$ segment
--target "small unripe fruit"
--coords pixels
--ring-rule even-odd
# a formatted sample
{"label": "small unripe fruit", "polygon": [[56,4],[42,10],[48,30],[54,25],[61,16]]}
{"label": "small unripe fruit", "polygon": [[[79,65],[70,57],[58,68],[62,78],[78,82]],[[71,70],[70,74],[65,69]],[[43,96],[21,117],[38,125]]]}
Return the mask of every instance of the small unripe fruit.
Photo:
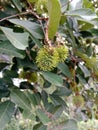
{"label": "small unripe fruit", "polygon": [[92,38],[86,38],[86,44],[90,44],[94,41],[93,40]]}
{"label": "small unripe fruit", "polygon": [[19,75],[19,78],[25,79],[25,72],[23,71],[21,71]]}
{"label": "small unripe fruit", "polygon": [[74,96],[73,99],[73,104],[77,107],[82,107],[84,104],[84,98],[80,95],[76,95],[78,96]]}
{"label": "small unripe fruit", "polygon": [[36,72],[32,72],[30,76],[30,79],[27,80],[30,82],[37,82],[38,78],[38,76]]}
{"label": "small unripe fruit", "polygon": [[26,71],[21,71],[19,75],[19,78],[26,79],[27,79],[27,81],[31,83],[32,82],[37,82],[38,78],[37,73],[36,72]]}
{"label": "small unripe fruit", "polygon": [[68,48],[67,47],[63,45],[60,45],[56,47],[56,49],[59,55],[59,62],[64,62],[68,56]]}

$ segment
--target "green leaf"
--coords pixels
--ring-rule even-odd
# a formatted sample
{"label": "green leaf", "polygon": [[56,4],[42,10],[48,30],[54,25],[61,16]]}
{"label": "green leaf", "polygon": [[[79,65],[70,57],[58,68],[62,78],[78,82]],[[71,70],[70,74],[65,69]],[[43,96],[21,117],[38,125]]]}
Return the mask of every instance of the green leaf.
{"label": "green leaf", "polygon": [[33,130],[47,130],[47,126],[46,126],[41,123],[37,124],[33,127]]}
{"label": "green leaf", "polygon": [[48,0],[48,8],[49,18],[48,31],[48,35],[49,39],[53,39],[54,36],[57,31],[59,25],[61,14],[61,9],[60,5],[59,0]]}
{"label": "green leaf", "polygon": [[77,124],[75,120],[70,119],[68,120],[64,122],[63,122],[62,126],[62,130],[78,130]]}
{"label": "green leaf", "polygon": [[85,78],[89,77],[90,75],[90,71],[83,65],[79,64],[80,69],[81,69],[84,74]]}
{"label": "green leaf", "polygon": [[82,7],[82,0],[78,0],[74,1],[71,1],[69,5],[70,10],[72,10],[81,9]]}
{"label": "green leaf", "polygon": [[67,106],[65,102],[61,97],[57,95],[51,94],[50,97],[51,101],[55,104],[53,105],[61,105],[67,107]]}
{"label": "green leaf", "polygon": [[79,52],[79,49],[76,53],[80,58],[81,56],[81,58],[85,63],[86,66],[92,70],[93,68],[93,70],[97,77],[98,73],[98,59],[95,57],[91,57],[91,58],[87,56],[88,55],[81,53],[83,52]]}
{"label": "green leaf", "polygon": [[5,97],[9,96],[9,92],[10,93],[7,86],[5,82],[1,77],[0,79],[0,99],[4,97]]}
{"label": "green leaf", "polygon": [[42,72],[43,77],[48,81],[53,84],[57,86],[63,86],[63,79],[59,76],[58,75],[51,72]]}
{"label": "green leaf", "polygon": [[[11,94],[12,100],[20,107],[24,109],[22,114],[23,116],[23,118],[32,120],[36,120],[35,113],[34,115],[35,110],[33,106],[33,103],[31,102],[33,102],[31,97],[31,93],[30,93],[27,91],[25,91],[21,93],[21,91],[20,91],[17,89],[18,90],[14,90],[14,96],[16,94],[16,98],[18,99],[15,99],[15,96],[14,99],[11,92]],[[32,105],[32,109],[31,107]]]}
{"label": "green leaf", "polygon": [[22,10],[22,5],[18,3],[20,3],[20,0],[11,0],[12,2],[19,12],[23,11]]}
{"label": "green leaf", "polygon": [[79,80],[79,81],[82,85],[86,85],[87,83],[85,79],[83,78],[85,77],[78,74],[77,76]]}
{"label": "green leaf", "polygon": [[29,34],[25,32],[26,33],[16,33],[12,31],[14,30],[9,28],[3,27],[1,27],[1,29],[4,33],[8,39],[12,44],[14,46],[18,49],[23,50],[25,50],[28,45],[28,38]]}
{"label": "green leaf", "polygon": [[6,41],[7,39],[4,33],[0,30],[0,41]]}
{"label": "green leaf", "polygon": [[92,20],[91,23],[94,24],[98,29],[98,18],[96,18]]}
{"label": "green leaf", "polygon": [[9,63],[0,63],[0,71],[2,71],[5,67],[9,65]]}
{"label": "green leaf", "polygon": [[43,104],[45,105],[43,106],[47,106],[48,102],[48,93],[47,95],[46,91],[43,90],[41,94]]}
{"label": "green leaf", "polygon": [[41,49],[42,45],[41,42],[39,41],[41,40],[39,40],[34,37],[32,37],[33,42],[39,46]]}
{"label": "green leaf", "polygon": [[20,107],[29,111],[31,111],[32,108],[31,107],[30,101],[27,97],[24,92],[23,92],[18,89],[12,89],[11,92],[10,97],[11,95],[11,100]]}
{"label": "green leaf", "polygon": [[33,105],[35,106],[40,104],[41,100],[41,95],[38,93],[37,92],[32,94],[31,92],[26,91],[25,94]]}
{"label": "green leaf", "polygon": [[61,5],[61,9],[62,13],[66,11],[68,7],[68,0],[60,0]]}
{"label": "green leaf", "polygon": [[11,61],[11,59],[8,55],[0,54],[0,63],[10,63]]}
{"label": "green leaf", "polygon": [[55,106],[52,110],[53,117],[56,118],[54,119],[60,118],[61,115],[64,109],[62,106],[63,105],[59,105]]}
{"label": "green leaf", "polygon": [[76,9],[78,10],[74,10],[67,12],[66,16],[67,15],[76,16],[78,19],[80,17],[81,18],[88,21],[92,20],[98,17],[97,16],[95,13],[93,13],[91,9]]}
{"label": "green leaf", "polygon": [[73,92],[71,90],[66,87],[58,87],[53,93],[53,95],[64,96],[68,96]]}
{"label": "green leaf", "polygon": [[6,67],[7,66],[11,64],[11,58],[9,56],[2,54],[0,54],[0,71]]}
{"label": "green leaf", "polygon": [[36,113],[40,120],[44,125],[50,122],[50,120],[46,114],[45,115],[45,111],[44,113],[41,109],[37,109],[36,112]]}
{"label": "green leaf", "polygon": [[43,33],[42,29],[40,25],[34,22],[31,22],[27,20],[11,19],[9,21],[20,26],[24,28],[34,37],[38,39],[43,39],[44,36]]}
{"label": "green leaf", "polygon": [[80,20],[79,23],[80,27],[81,25],[81,30],[85,30],[83,31],[93,28],[94,24],[88,21],[82,20]]}
{"label": "green leaf", "polygon": [[85,8],[89,8],[93,10],[94,12],[94,5],[92,4],[93,3],[88,0],[83,0],[83,7]]}
{"label": "green leaf", "polygon": [[16,78],[20,77],[19,76],[17,72],[13,70],[9,70],[5,69],[7,70],[3,71],[3,77]]}
{"label": "green leaf", "polygon": [[14,113],[14,107],[15,107],[14,103],[13,103],[10,101],[6,101],[1,103],[0,104],[0,129],[4,128],[7,123],[11,120],[12,116]]}
{"label": "green leaf", "polygon": [[5,54],[9,55],[13,57],[13,56],[21,58],[24,58],[24,53],[16,48],[8,41],[5,41],[1,42],[0,40],[0,52],[1,54]]}
{"label": "green leaf", "polygon": [[[30,61],[30,60],[27,56],[23,59],[17,58],[17,62],[20,67],[28,67],[34,69],[32,70],[37,70],[37,66],[33,63],[35,62]],[[33,56],[34,56],[34,55],[33,54]]]}
{"label": "green leaf", "polygon": [[24,119],[36,120],[33,110],[32,111],[24,110],[23,111],[22,115]]}
{"label": "green leaf", "polygon": [[58,67],[64,75],[70,78],[71,76],[70,70],[69,70],[68,66],[64,63],[60,63],[59,62]]}

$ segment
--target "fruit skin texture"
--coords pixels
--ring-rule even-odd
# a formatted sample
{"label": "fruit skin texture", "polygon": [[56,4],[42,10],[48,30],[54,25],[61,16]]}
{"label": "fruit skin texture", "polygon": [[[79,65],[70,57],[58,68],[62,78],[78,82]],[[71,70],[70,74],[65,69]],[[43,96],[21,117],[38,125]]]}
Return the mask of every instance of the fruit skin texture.
{"label": "fruit skin texture", "polygon": [[82,107],[84,104],[84,98],[80,95],[76,95],[78,96],[74,96],[73,99],[73,104],[77,107]]}
{"label": "fruit skin texture", "polygon": [[37,65],[41,70],[46,71],[50,71],[54,69],[56,66],[57,68],[58,63],[60,62],[64,62],[65,60],[68,56],[68,48],[67,47],[63,45],[58,45],[60,46],[56,45],[58,46],[51,46],[53,47],[45,46],[39,50],[37,55],[36,60]]}
{"label": "fruit skin texture", "polygon": [[59,62],[64,62],[65,60],[68,56],[68,48],[67,47],[63,45],[60,45],[56,47],[56,49],[59,55]]}
{"label": "fruit skin texture", "polygon": [[37,65],[41,70],[46,71],[51,71],[51,70],[55,68],[53,67],[56,67],[59,61],[59,59],[58,61],[59,57],[58,53],[54,47],[49,47],[51,48],[47,47],[45,47],[41,48],[38,52],[38,56],[37,54],[36,61]]}

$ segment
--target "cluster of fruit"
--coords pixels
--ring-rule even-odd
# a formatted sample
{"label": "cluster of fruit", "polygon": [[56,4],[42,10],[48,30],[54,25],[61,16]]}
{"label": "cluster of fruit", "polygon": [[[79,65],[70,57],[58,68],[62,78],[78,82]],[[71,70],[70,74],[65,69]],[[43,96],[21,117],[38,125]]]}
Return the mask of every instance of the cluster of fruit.
{"label": "cluster of fruit", "polygon": [[45,71],[49,71],[53,70],[56,66],[57,68],[57,66],[59,62],[64,62],[68,56],[68,50],[67,46],[61,45],[57,45],[59,46],[55,46],[49,47],[50,46],[45,46],[39,50],[37,55],[36,60],[37,65],[41,70]]}

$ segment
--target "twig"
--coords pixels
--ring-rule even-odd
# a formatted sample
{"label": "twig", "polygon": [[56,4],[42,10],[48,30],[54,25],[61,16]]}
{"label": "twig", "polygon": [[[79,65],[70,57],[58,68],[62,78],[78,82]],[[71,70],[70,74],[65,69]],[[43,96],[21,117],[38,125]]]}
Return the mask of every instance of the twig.
{"label": "twig", "polygon": [[41,26],[45,37],[46,34],[45,33],[45,30],[41,20],[39,20]]}
{"label": "twig", "polygon": [[30,52],[26,47],[26,53],[28,56],[31,62],[33,60],[30,54]]}
{"label": "twig", "polygon": [[30,0],[26,0],[31,10],[33,11],[33,8],[30,2],[28,1]]}
{"label": "twig", "polygon": [[50,48],[51,46],[51,42],[48,36],[48,21],[47,23],[45,35],[45,38],[46,42],[49,46]]}
{"label": "twig", "polygon": [[40,17],[34,12],[33,12],[30,10],[25,12],[19,13],[14,15],[8,16],[0,20],[0,22],[7,20],[11,18],[12,18],[23,15],[30,14],[34,15],[38,20],[48,20],[48,18],[44,18]]}
{"label": "twig", "polygon": [[29,10],[29,13],[33,15],[39,20],[48,20],[48,18],[40,17],[38,16],[40,15],[38,15],[34,12],[31,10]]}
{"label": "twig", "polygon": [[29,14],[29,12],[21,12],[23,13],[19,13],[14,15],[8,16],[0,20],[0,22],[7,20],[11,18],[12,18],[23,15]]}

